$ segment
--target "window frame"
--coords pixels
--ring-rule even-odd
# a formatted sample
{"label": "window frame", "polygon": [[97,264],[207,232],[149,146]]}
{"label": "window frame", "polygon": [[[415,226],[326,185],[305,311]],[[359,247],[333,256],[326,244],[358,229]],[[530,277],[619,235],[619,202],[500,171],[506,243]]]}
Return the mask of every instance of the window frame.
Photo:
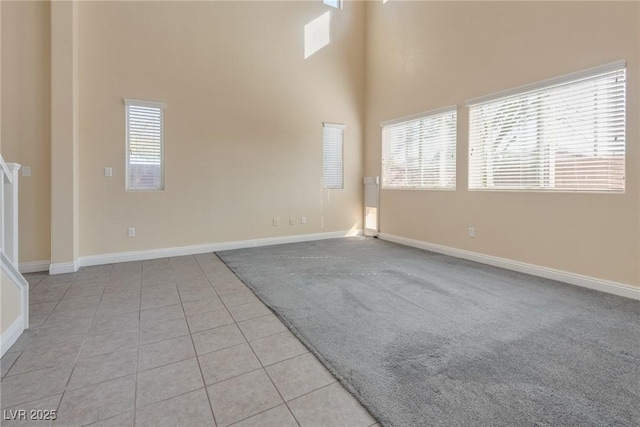
{"label": "window frame", "polygon": [[[322,179],[323,187],[324,189],[333,190],[344,189],[344,131],[346,127],[344,124],[325,122],[323,122],[323,154],[322,158],[323,160]],[[326,168],[325,163],[325,145],[328,141],[324,138],[325,132],[325,128],[329,128],[336,129],[340,130],[340,186],[327,186],[326,178],[325,173]]]}
{"label": "window frame", "polygon": [[337,6],[335,6],[332,4],[327,3],[327,0],[323,0],[323,4],[327,6],[335,9],[342,10],[344,5],[344,0],[337,0]]}
{"label": "window frame", "polygon": [[[128,192],[161,192],[165,190],[165,159],[164,138],[165,134],[164,127],[164,113],[166,108],[166,104],[161,102],[124,98],[125,112],[125,167],[126,171],[125,176],[125,190]],[[137,107],[158,109],[160,113],[160,183],[159,188],[132,188],[130,180],[131,155],[130,144],[130,107]]]}
{"label": "window frame", "polygon": [[[457,188],[457,152],[458,144],[457,135],[458,117],[457,104],[449,106],[386,121],[380,123],[381,131],[381,181],[380,188],[384,190],[419,191],[455,191]],[[387,183],[387,178],[385,174],[385,144],[384,131],[386,127],[394,126],[402,124],[406,124],[429,118],[436,118],[452,113],[454,114],[453,125],[453,135],[452,148],[453,158],[452,165],[453,163],[452,185],[439,185],[433,186],[425,185],[413,186],[409,185],[399,186],[389,186]],[[441,181],[443,178],[441,170],[437,179]]]}
{"label": "window frame", "polygon": [[[626,140],[626,60],[621,60],[576,72],[480,97],[465,101],[469,111],[468,170],[468,191],[563,193],[568,194],[583,194],[587,193],[606,194],[624,194],[626,190],[626,163],[627,159]],[[622,109],[623,115],[623,145],[621,158],[622,170],[622,188],[611,187],[603,188],[592,188],[596,185],[587,181],[585,188],[567,185],[566,187],[556,186],[557,175],[556,170],[556,165],[551,163],[555,158],[556,153],[530,158],[541,163],[536,170],[540,176],[535,186],[522,184],[518,186],[505,184],[488,186],[476,183],[475,176],[479,174],[491,175],[494,173],[486,169],[472,169],[475,165],[472,159],[474,148],[483,147],[480,140],[476,145],[472,140],[474,127],[472,122],[473,116],[472,108],[493,103],[521,99],[523,103],[527,97],[540,97],[556,88],[560,91],[583,82],[617,72],[622,72],[625,77]],[[549,121],[554,117],[542,112],[541,105],[536,103],[537,111],[527,108],[523,113],[537,112],[535,123],[525,123],[535,127],[538,134],[544,134],[546,129],[550,126]],[[537,151],[551,153],[552,139],[542,136],[535,139]],[[593,126],[597,126],[598,116],[594,114],[593,118],[594,122]],[[593,110],[598,109],[598,103],[594,99]],[[526,179],[526,175],[518,175],[520,180]],[[613,141],[618,141],[617,135]],[[549,171],[545,176],[544,171]]]}

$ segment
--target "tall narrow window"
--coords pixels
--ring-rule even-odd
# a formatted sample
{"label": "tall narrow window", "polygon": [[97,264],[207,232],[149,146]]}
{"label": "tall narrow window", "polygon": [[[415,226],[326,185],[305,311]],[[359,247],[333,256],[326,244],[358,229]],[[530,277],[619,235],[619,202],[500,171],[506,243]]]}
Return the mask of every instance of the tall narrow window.
{"label": "tall narrow window", "polygon": [[165,105],[162,103],[125,99],[126,113],[127,174],[127,190],[138,191],[164,190],[164,161],[163,144],[164,140],[163,119]]}
{"label": "tall narrow window", "polygon": [[456,106],[381,123],[382,131],[382,189],[456,189],[456,133],[457,113]]}
{"label": "tall narrow window", "polygon": [[469,190],[519,190],[578,192],[625,192],[625,62],[618,62],[499,94],[466,102],[470,109]]}
{"label": "tall narrow window", "polygon": [[330,189],[343,189],[343,135],[345,126],[341,124],[323,123],[323,183],[325,188]]}

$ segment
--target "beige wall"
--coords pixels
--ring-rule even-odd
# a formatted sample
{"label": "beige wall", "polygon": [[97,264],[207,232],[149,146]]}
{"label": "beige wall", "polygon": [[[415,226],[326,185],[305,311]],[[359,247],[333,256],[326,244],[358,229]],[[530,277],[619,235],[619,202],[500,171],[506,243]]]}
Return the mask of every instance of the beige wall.
{"label": "beige wall", "polygon": [[0,335],[3,335],[8,328],[14,323],[21,313],[21,304],[22,304],[20,291],[9,276],[2,270],[0,273]]}
{"label": "beige wall", "polygon": [[[367,175],[380,175],[381,121],[455,104],[458,110],[457,190],[452,192],[383,190],[381,194],[381,232],[628,284],[640,285],[640,164],[639,129],[640,57],[639,3],[635,2],[494,2],[392,2],[370,4],[367,9],[367,91],[365,169]],[[625,194],[565,194],[482,192],[467,192],[468,116],[465,100],[621,59],[628,60],[627,107],[627,173]],[[469,226],[476,228],[476,238],[466,237]]]}
{"label": "beige wall", "polygon": [[[331,43],[309,58],[304,60],[304,25],[331,9],[319,2],[82,2],[79,9],[80,256],[300,234],[347,230],[361,226],[362,131],[364,92],[364,3],[347,2],[343,11],[332,10]],[[125,116],[123,97],[165,102],[165,192],[125,192]],[[322,121],[345,123],[345,189],[322,192]],[[128,239],[126,227],[136,227],[137,237]],[[113,167],[113,178],[104,178],[103,169]],[[280,216],[280,227],[272,227],[272,218]],[[296,225],[288,225],[289,216],[296,217]],[[307,225],[300,225],[300,216],[307,216]]]}
{"label": "beige wall", "polygon": [[16,2],[3,0],[1,22],[2,55],[1,94],[1,123],[2,154],[6,162],[15,162],[32,168],[32,177],[19,177],[19,209],[20,263],[50,260],[50,105],[49,2]]}

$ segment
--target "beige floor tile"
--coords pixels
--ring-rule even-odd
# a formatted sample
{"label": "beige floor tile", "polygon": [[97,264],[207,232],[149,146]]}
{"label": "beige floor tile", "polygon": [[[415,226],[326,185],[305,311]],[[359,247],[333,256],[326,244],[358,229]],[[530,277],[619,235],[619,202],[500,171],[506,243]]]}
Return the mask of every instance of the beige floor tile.
{"label": "beige floor tile", "polygon": [[44,348],[52,346],[65,346],[83,343],[90,325],[83,324],[79,325],[75,324],[66,327],[40,328],[37,331],[33,336],[28,344],[27,349],[29,350],[39,348]]}
{"label": "beige floor tile", "polygon": [[101,295],[99,294],[97,295],[66,299],[60,301],[55,308],[55,312],[75,310],[90,308],[96,308],[100,303],[101,299]]}
{"label": "beige floor tile", "polygon": [[216,297],[217,295],[214,289],[209,286],[208,288],[204,289],[179,289],[180,297],[182,302],[191,302]]}
{"label": "beige floor tile", "polygon": [[226,294],[220,294],[220,297],[226,306],[228,308],[240,305],[254,302],[258,302],[260,300],[249,290],[243,290],[243,291]]}
{"label": "beige floor tile", "polygon": [[139,328],[139,312],[130,312],[128,313],[123,313],[116,316],[107,313],[107,314],[96,315],[94,318],[89,331],[89,335],[99,335],[126,330],[137,329]]}
{"label": "beige floor tile", "polygon": [[135,382],[135,375],[117,379],[66,392],[61,402],[57,419],[54,425],[66,426],[75,425],[83,425],[109,418],[122,413],[133,410],[134,406]]}
{"label": "beige floor tile", "polygon": [[[47,413],[51,418],[55,418],[50,411],[56,410],[61,400],[62,394],[58,394],[56,395],[32,402],[30,402],[21,404],[14,407],[6,408],[3,411],[2,421],[1,425],[4,427],[12,427],[16,426],[23,427],[35,427],[50,426],[53,424],[53,420],[38,419],[30,419],[30,411],[36,410],[49,411]],[[10,414],[17,414],[20,410],[26,411],[24,419],[13,418]]]}
{"label": "beige floor tile", "polygon": [[25,350],[14,364],[7,374],[7,377],[31,371],[71,364],[74,362],[81,348],[81,343],[75,343],[72,345],[67,345],[63,346],[57,345]]}
{"label": "beige floor tile", "polygon": [[192,334],[197,354],[200,355],[247,342],[237,326],[232,324]]}
{"label": "beige floor tile", "polygon": [[207,388],[215,417],[219,426],[226,426],[254,415],[279,405],[283,402],[264,370],[260,369],[210,386]]}
{"label": "beige floor tile", "polygon": [[200,365],[206,385],[209,385],[261,368],[261,365],[249,345],[245,343],[236,346],[206,354],[199,357]]}
{"label": "beige floor tile", "polygon": [[70,380],[67,389],[70,390],[130,375],[136,372],[138,348],[131,349],[107,354],[79,360],[76,364]]}
{"label": "beige floor tile", "polygon": [[99,421],[90,425],[90,427],[133,427],[134,423],[134,413],[135,412],[131,411],[126,413],[117,415],[113,417]]}
{"label": "beige floor tile", "polygon": [[78,324],[82,322],[86,323],[87,325],[91,324],[91,321],[97,310],[97,304],[95,307],[61,311],[54,310],[49,316],[43,325],[45,327],[49,327],[64,326],[70,324]]}
{"label": "beige floor tile", "polygon": [[227,310],[223,307],[220,307],[214,311],[195,314],[187,317],[187,319],[191,333],[193,333],[234,323],[233,319]]}
{"label": "beige floor tile", "polygon": [[195,301],[187,302],[183,302],[184,311],[187,316],[210,311],[213,311],[223,306],[222,302],[218,296],[214,296],[216,297],[207,298]]}
{"label": "beige floor tile", "polygon": [[158,323],[179,318],[185,318],[181,304],[174,304],[172,305],[144,310],[140,311],[140,322],[141,328]]}
{"label": "beige floor tile", "polygon": [[233,427],[264,427],[268,426],[279,427],[298,427],[298,425],[294,418],[286,406],[287,405],[281,405],[234,424]]}
{"label": "beige floor tile", "polygon": [[32,304],[29,305],[29,313],[35,315],[45,315],[50,314],[59,303],[53,302],[44,302],[46,303]]}
{"label": "beige floor tile", "polygon": [[310,393],[288,402],[288,406],[302,427],[313,426],[334,426],[367,427],[375,423],[375,421],[361,405],[337,382],[328,386]]}
{"label": "beige floor tile", "polygon": [[140,346],[139,351],[138,366],[138,370],[142,371],[164,365],[195,357],[195,352],[192,341],[190,336],[184,336],[168,340],[162,341],[148,345]]}
{"label": "beige floor tile", "polygon": [[149,324],[140,328],[140,345],[149,344],[179,337],[190,334],[186,319],[183,317],[156,323]]}
{"label": "beige floor tile", "polygon": [[233,278],[226,278],[222,280],[216,280],[213,285],[219,295],[226,295],[238,293],[251,293],[248,287],[239,280],[234,276]]}
{"label": "beige floor tile", "polygon": [[0,361],[0,378],[4,378],[4,377],[11,368],[15,362],[21,354],[21,351],[14,351],[5,353],[2,357]]}
{"label": "beige floor tile", "polygon": [[307,348],[290,332],[287,331],[282,333],[253,341],[250,344],[261,362],[265,366],[273,364],[308,352]]}
{"label": "beige floor tile", "polygon": [[148,405],[204,387],[200,370],[196,358],[192,358],[175,363],[163,366],[138,373],[137,386],[137,393],[136,404],[138,408]]}
{"label": "beige floor tile", "polygon": [[140,301],[139,297],[120,302],[110,302],[106,303],[103,300],[95,314],[101,316],[106,315],[110,315],[115,316],[124,313],[135,312],[139,312],[140,306]]}
{"label": "beige floor tile", "polygon": [[311,353],[307,353],[272,365],[266,368],[269,375],[286,402],[302,395],[330,384],[337,381],[332,375]]}
{"label": "beige floor tile", "polygon": [[214,426],[214,421],[210,405],[204,388],[203,388],[161,402],[137,409],[136,414],[136,426],[141,427],[151,427],[198,426]]}
{"label": "beige floor tile", "polygon": [[270,314],[272,312],[261,302],[254,302],[252,303],[244,304],[232,307],[229,310],[235,321],[238,322],[255,318]]}
{"label": "beige floor tile", "polygon": [[82,349],[80,357],[85,358],[91,357],[123,350],[124,350],[138,346],[138,330],[126,330],[124,331],[118,331],[105,334],[95,335],[87,337]]}
{"label": "beige floor tile", "polygon": [[249,342],[251,341],[286,331],[287,329],[277,317],[273,314],[269,314],[264,316],[240,322],[238,322],[238,325]]}

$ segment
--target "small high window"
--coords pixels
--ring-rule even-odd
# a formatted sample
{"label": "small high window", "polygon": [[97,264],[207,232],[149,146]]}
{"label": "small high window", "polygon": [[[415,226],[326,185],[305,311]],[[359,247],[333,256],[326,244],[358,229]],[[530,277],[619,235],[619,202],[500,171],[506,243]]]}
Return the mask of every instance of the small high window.
{"label": "small high window", "polygon": [[344,8],[343,7],[343,0],[323,0],[323,3],[328,6],[340,9]]}

